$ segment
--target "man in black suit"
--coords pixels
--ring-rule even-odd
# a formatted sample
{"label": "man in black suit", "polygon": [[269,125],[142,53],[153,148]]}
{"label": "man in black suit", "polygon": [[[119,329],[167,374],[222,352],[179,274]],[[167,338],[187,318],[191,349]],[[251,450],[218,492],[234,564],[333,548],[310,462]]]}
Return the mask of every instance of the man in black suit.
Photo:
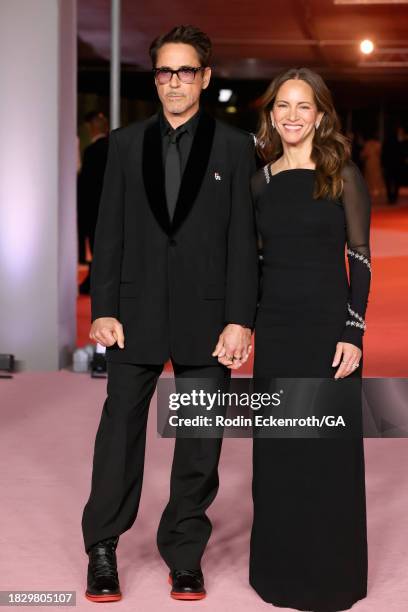
{"label": "man in black suit", "polygon": [[[108,392],[95,442],[91,495],[84,509],[82,524],[86,551],[89,555],[87,597],[94,601],[112,601],[121,597],[115,555],[119,535],[129,529],[136,518],[142,483],[147,415],[149,404],[165,362],[171,358],[176,378],[207,378],[225,385],[233,368],[238,368],[248,357],[257,299],[257,248],[249,181],[255,167],[252,137],[248,134],[217,121],[199,108],[200,94],[209,85],[211,43],[207,36],[192,26],[179,26],[153,42],[150,51],[162,110],[148,120],[112,131],[96,232],[91,281],[92,321],[90,337],[107,347]],[[176,599],[203,599],[205,592],[200,563],[212,526],[205,512],[217,493],[221,439],[176,437],[169,500],[161,519],[157,539],[160,552],[170,569],[171,596]]]}

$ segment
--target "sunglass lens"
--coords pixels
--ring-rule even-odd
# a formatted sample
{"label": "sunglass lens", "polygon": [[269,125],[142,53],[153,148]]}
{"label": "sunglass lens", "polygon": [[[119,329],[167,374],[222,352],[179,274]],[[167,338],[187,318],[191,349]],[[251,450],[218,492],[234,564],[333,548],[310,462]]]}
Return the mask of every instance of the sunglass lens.
{"label": "sunglass lens", "polygon": [[193,83],[195,74],[193,70],[186,70],[188,69],[179,71],[179,77],[182,82],[187,83]]}
{"label": "sunglass lens", "polygon": [[172,73],[169,71],[164,70],[162,71],[159,70],[156,75],[159,83],[162,84],[168,83],[171,79]]}

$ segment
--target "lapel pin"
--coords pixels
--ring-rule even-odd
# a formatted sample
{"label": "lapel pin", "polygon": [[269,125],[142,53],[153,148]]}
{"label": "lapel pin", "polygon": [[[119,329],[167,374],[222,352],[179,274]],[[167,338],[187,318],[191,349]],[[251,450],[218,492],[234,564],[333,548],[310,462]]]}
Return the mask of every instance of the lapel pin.
{"label": "lapel pin", "polygon": [[220,181],[221,179],[221,175],[217,172],[214,173],[215,180]]}

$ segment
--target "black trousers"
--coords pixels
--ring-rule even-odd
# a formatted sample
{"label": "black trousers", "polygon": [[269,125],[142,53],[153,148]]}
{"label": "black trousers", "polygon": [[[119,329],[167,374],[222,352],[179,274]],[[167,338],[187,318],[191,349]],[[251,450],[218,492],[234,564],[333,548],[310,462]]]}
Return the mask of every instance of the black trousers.
{"label": "black trousers", "polygon": [[[146,365],[108,362],[107,394],[95,440],[91,492],[83,512],[82,529],[86,553],[94,543],[108,537],[117,536],[130,529],[136,518],[140,500],[143,476],[148,408],[164,365]],[[219,484],[218,467],[222,438],[190,438],[176,437],[170,484],[170,499],[162,515],[157,534],[157,542],[160,553],[170,569],[198,569],[213,526],[205,512],[216,496]],[[220,364],[200,367],[180,365],[172,362],[176,380],[186,378],[199,378],[212,379],[215,385],[228,383],[231,371]]]}

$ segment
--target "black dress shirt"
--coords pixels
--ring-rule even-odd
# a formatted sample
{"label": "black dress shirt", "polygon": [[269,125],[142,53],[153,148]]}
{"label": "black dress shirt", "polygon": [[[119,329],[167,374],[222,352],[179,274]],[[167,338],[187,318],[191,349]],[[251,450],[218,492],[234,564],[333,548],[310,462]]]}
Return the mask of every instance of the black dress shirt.
{"label": "black dress shirt", "polygon": [[183,132],[178,139],[178,147],[180,155],[181,175],[184,172],[190,152],[200,113],[200,109],[195,115],[182,125],[175,129],[172,127],[164,115],[163,111],[160,112],[160,128],[162,136],[162,142],[163,162],[165,167],[167,152],[170,141],[171,135],[178,132]]}

